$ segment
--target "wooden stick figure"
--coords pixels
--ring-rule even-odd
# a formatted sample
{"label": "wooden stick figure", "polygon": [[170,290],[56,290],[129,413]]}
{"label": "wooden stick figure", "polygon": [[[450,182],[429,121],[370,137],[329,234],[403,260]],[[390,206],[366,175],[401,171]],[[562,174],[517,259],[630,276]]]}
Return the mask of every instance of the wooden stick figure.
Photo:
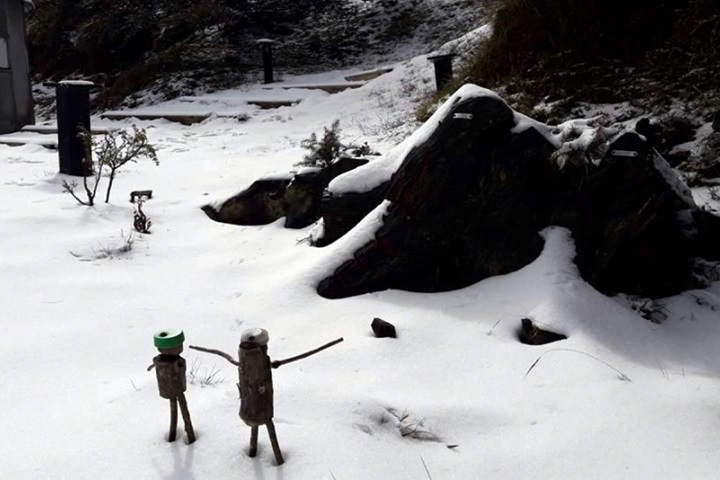
{"label": "wooden stick figure", "polygon": [[255,457],[257,453],[258,433],[259,425],[265,425],[268,431],[274,455],[278,465],[284,464],[284,460],[278,442],[274,424],[272,420],[274,413],[272,376],[271,368],[278,368],[283,365],[312,355],[343,341],[342,337],[336,340],[316,349],[294,357],[278,361],[271,361],[267,354],[268,332],[263,329],[257,328],[243,331],[238,351],[238,361],[225,352],[191,345],[192,349],[221,356],[237,367],[239,374],[240,409],[239,414],[244,423],[251,427],[249,457]]}
{"label": "wooden stick figure", "polygon": [[186,361],[179,355],[183,352],[184,333],[180,328],[161,330],[154,335],[154,344],[161,354],[153,358],[153,363],[147,370],[155,368],[160,397],[169,399],[171,415],[168,441],[173,442],[176,438],[178,415],[178,405],[179,403],[187,438],[187,443],[192,444],[196,439],[184,393],[186,389]]}

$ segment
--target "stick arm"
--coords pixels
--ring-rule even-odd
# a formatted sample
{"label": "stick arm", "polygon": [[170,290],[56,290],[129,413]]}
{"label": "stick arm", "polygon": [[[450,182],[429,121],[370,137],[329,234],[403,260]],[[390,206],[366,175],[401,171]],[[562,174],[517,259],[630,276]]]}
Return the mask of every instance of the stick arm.
{"label": "stick arm", "polygon": [[202,347],[198,346],[190,345],[189,348],[195,350],[220,356],[225,359],[232,364],[239,367],[239,362],[234,359],[231,355],[225,352],[219,350]]}
{"label": "stick arm", "polygon": [[296,356],[281,360],[271,362],[271,368],[278,368],[283,365],[299,360],[303,359],[335,345],[345,340],[341,337],[322,346],[315,349]]}

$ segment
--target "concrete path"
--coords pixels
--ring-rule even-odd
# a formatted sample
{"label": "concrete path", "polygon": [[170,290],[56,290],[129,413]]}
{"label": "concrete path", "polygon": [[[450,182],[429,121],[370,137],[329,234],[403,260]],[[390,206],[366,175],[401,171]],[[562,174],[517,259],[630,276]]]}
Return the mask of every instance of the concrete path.
{"label": "concrete path", "polygon": [[[292,78],[270,84],[252,86],[239,89],[194,96],[185,96],[153,106],[104,112],[99,115],[100,119],[111,121],[123,121],[133,119],[150,121],[163,120],[189,125],[199,123],[211,118],[230,118],[241,122],[248,121],[261,110],[290,108],[304,101],[311,100],[318,95],[318,91],[328,94],[334,94],[350,89],[359,88],[381,75],[390,72],[393,68],[380,68],[372,70],[353,72],[346,75],[339,75],[333,72],[302,76],[304,83],[293,83]],[[42,124],[26,126],[21,131],[0,136],[0,144],[14,145],[34,144],[57,149],[57,127],[54,121]],[[109,125],[92,125],[92,134],[102,134],[124,127]],[[307,83],[309,77],[312,81]]]}

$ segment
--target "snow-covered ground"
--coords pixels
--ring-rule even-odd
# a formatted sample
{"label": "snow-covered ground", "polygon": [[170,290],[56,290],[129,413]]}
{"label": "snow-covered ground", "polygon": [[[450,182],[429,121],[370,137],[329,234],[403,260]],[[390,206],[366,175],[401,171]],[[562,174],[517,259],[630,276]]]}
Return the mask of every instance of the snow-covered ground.
{"label": "snow-covered ground", "polygon": [[[313,229],[284,230],[282,220],[266,226],[245,227],[214,223],[199,208],[238,193],[259,177],[289,171],[305,154],[299,142],[340,118],[343,141],[369,144],[384,153],[419,126],[411,122],[417,101],[435,87],[431,63],[419,56],[361,88],[332,95],[316,90],[284,91],[276,97],[259,85],[213,94],[224,106],[262,98],[302,99],[298,105],[271,110],[247,107],[248,121],[216,117],[188,127],[160,120],[138,122],[158,148],[159,166],[143,161],[123,167],[115,183],[110,203],[84,208],[63,191],[56,152],[38,146],[0,147],[0,354],[0,478],[7,479],[438,479],[713,479],[720,467],[720,284],[660,301],[668,318],[660,325],[646,321],[616,299],[605,297],[583,282],[572,262],[574,247],[567,231],[550,227],[542,232],[547,246],[539,258],[521,270],[456,291],[434,294],[387,291],[330,301],[315,294],[314,284],[331,270],[348,239],[319,250],[302,241]],[[154,373],[145,371],[155,355],[152,334],[165,327],[181,327],[189,343],[235,353],[242,330],[258,326],[270,331],[269,354],[274,360],[289,357],[343,336],[344,342],[322,353],[274,371],[276,427],[286,464],[276,466],[265,429],[261,429],[259,455],[247,457],[250,430],[238,418],[237,370],[221,358],[185,349],[190,372],[187,396],[198,442],[166,442],[170,407],[158,394]],[[567,333],[569,340],[545,346],[526,346],[515,339],[520,319],[527,316],[546,327]],[[153,222],[150,236],[132,232],[130,190],[152,189],[154,194],[143,209]],[[396,324],[399,339],[375,339],[369,327],[375,316]],[[335,82],[353,71],[284,79],[285,84]],[[132,121],[94,121],[100,125],[128,127]],[[163,108],[188,108],[193,102],[179,101]]]}

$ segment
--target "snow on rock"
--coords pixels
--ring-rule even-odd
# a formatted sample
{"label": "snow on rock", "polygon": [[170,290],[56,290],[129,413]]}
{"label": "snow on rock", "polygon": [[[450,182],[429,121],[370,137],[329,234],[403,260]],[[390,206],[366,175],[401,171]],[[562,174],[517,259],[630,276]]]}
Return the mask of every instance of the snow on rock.
{"label": "snow on rock", "polygon": [[405,159],[410,151],[422,144],[434,133],[442,122],[458,103],[475,98],[483,97],[500,98],[495,92],[472,84],[466,84],[459,89],[418,129],[409,137],[390,151],[366,165],[344,175],[338,177],[330,183],[328,189],[332,194],[339,195],[351,192],[361,193],[370,191],[389,179]]}
{"label": "snow on rock", "polygon": [[330,242],[352,227],[344,211],[369,211],[367,200],[378,200],[367,195],[366,187],[388,186],[381,192],[390,203],[374,238],[360,248],[342,256],[348,259],[318,285],[318,293],[327,298],[338,298],[391,288],[430,292],[461,288],[486,277],[515,271],[536,257],[541,247],[535,232],[553,223],[571,228],[578,244],[577,263],[584,279],[604,293],[624,293],[658,297],[696,286],[705,273],[698,275],[694,266],[696,256],[712,260],[718,256],[706,248],[719,236],[713,220],[697,209],[687,189],[642,137],[633,132],[599,126],[597,119],[572,120],[552,129],[513,112],[496,93],[468,84],[457,91],[420,129],[389,155],[339,177],[332,183],[323,216],[325,231],[331,233]]}

